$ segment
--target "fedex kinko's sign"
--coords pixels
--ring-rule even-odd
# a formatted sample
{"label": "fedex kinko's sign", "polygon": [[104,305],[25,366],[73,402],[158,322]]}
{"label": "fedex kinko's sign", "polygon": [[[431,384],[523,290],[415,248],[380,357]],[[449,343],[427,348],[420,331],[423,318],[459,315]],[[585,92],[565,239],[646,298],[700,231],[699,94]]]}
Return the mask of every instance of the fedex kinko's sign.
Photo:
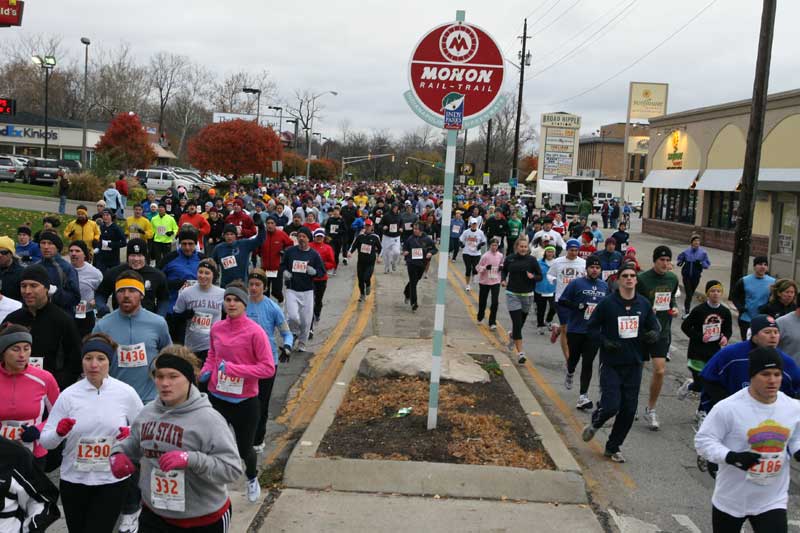
{"label": "fedex kinko's sign", "polygon": [[414,49],[408,67],[410,91],[405,92],[406,100],[414,112],[430,124],[440,128],[457,129],[474,127],[494,115],[506,99],[500,94],[504,78],[504,61],[501,51],[491,36],[478,26],[461,22],[439,25],[425,34]]}

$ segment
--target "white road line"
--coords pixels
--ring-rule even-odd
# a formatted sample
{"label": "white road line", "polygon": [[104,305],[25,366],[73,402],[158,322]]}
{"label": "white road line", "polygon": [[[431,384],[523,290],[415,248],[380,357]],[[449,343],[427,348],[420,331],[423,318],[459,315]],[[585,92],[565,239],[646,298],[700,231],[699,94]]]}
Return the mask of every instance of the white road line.
{"label": "white road line", "polygon": [[692,533],[702,533],[699,527],[696,526],[690,518],[686,515],[681,515],[675,514],[677,515],[672,515],[675,520],[682,526]]}
{"label": "white road line", "polygon": [[608,513],[614,521],[621,533],[657,533],[663,531],[655,525],[644,522],[633,517],[622,515],[618,515],[613,509],[609,508]]}

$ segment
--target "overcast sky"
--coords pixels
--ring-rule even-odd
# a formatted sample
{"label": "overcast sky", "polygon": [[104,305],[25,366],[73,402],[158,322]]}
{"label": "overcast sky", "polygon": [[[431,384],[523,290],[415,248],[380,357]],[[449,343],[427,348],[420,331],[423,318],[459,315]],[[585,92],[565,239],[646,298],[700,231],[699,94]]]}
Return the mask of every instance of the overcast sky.
{"label": "overcast sky", "polygon": [[[624,74],[580,98],[556,104],[599,83],[636,60],[694,16],[709,0],[463,0],[459,2],[422,0],[386,1],[368,0],[302,1],[224,0],[30,0],[26,2],[23,29],[0,29],[3,39],[23,33],[59,34],[76,58],[81,53],[80,36],[89,36],[94,46],[113,48],[122,41],[129,42],[142,61],[161,49],[186,55],[220,73],[250,68],[271,70],[283,98],[289,98],[295,89],[336,90],[340,96],[324,96],[325,112],[318,130],[327,136],[338,136],[341,121],[348,118],[354,130],[389,129],[397,134],[423,124],[405,104],[401,94],[408,89],[407,65],[413,46],[428,29],[455,18],[455,9],[466,9],[467,21],[483,27],[498,41],[508,59],[516,60],[523,19],[528,15],[533,74],[562,58],[587,39],[587,46],[525,83],[524,108],[537,124],[541,112],[565,111],[582,115],[584,135],[605,123],[624,121],[628,81],[669,82],[670,90],[669,112],[673,112],[745,98],[751,95],[762,3],[757,0],[718,0],[682,32]],[[800,1],[779,1],[769,92],[800,88],[797,23],[800,18]],[[516,91],[517,70],[507,64],[507,90]]]}

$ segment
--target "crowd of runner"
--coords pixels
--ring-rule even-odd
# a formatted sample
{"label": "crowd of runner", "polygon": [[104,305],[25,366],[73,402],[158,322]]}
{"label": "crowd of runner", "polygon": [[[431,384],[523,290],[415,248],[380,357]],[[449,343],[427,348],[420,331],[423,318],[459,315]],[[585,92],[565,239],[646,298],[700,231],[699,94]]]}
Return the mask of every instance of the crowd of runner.
{"label": "crowd of runner", "polygon": [[[0,236],[0,481],[6,501],[0,511],[0,531],[41,531],[59,517],[59,496],[69,531],[228,531],[232,510],[226,486],[245,475],[249,502],[260,501],[256,455],[264,449],[269,400],[279,365],[306,348],[322,315],[327,285],[341,267],[354,260],[359,302],[370,295],[377,263],[389,281],[405,263],[404,301],[412,313],[420,308],[419,286],[438,250],[444,205],[441,188],[382,184],[279,183],[243,186],[234,181],[224,193],[171,190],[132,205],[113,183],[94,207],[79,206],[70,221],[48,216],[37,233],[22,220],[15,236]],[[723,283],[700,279],[711,263],[696,234],[676,257],[667,245],[654,248],[651,268],[637,254],[618,208],[601,212],[605,235],[584,207],[571,218],[559,209],[540,209],[503,193],[457,188],[450,220],[449,260],[464,262],[465,291],[478,290],[478,320],[497,330],[501,291],[509,314],[509,349],[519,364],[527,363],[522,334],[527,331],[559,344],[565,363],[564,387],[570,391],[580,365],[577,409],[593,412],[582,436],[588,442],[607,421],[614,419],[604,452],[614,462],[625,462],[621,448],[635,420],[644,365],[649,362],[653,372],[642,421],[653,431],[661,428],[656,409],[672,347],[673,319],[688,339],[688,379],[677,392],[680,399],[696,396],[697,452],[717,479],[713,499],[714,531],[737,531],[748,517],[755,531],[786,531],[790,454],[800,459],[800,413],[794,399],[800,392],[800,314],[796,282],[770,277],[767,257],[755,257],[753,271],[730,289],[741,341],[734,341],[733,313],[723,302]],[[588,394],[598,352],[600,396],[595,403]],[[44,473],[60,468],[58,489]],[[529,313],[536,311],[536,325],[525,329]]]}

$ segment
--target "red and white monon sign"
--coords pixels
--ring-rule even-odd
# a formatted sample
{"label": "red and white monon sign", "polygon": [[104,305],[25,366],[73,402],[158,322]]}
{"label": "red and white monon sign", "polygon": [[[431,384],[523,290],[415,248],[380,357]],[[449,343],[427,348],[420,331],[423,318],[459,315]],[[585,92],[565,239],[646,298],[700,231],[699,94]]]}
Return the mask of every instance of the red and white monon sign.
{"label": "red and white monon sign", "polygon": [[500,95],[504,73],[504,62],[500,49],[490,35],[477,26],[462,22],[442,24],[428,32],[418,43],[409,63],[409,82],[416,99],[430,112],[444,117],[443,99],[449,94],[458,93],[464,96],[463,118],[467,120],[487,109]]}

